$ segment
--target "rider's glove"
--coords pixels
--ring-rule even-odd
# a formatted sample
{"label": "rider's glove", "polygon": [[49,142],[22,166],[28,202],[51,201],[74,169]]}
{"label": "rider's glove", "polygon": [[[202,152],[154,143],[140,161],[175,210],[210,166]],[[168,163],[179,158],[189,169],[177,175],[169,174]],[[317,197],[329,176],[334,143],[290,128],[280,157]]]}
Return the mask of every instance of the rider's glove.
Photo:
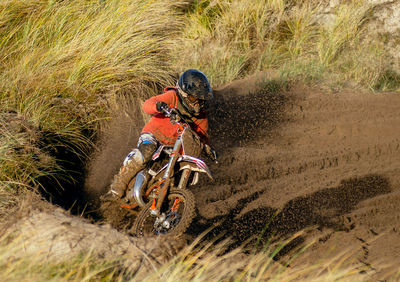
{"label": "rider's glove", "polygon": [[204,150],[205,148],[205,151],[209,158],[215,162],[216,163],[218,163],[217,158],[217,154],[215,150],[210,146],[206,144]]}
{"label": "rider's glove", "polygon": [[167,104],[165,102],[161,101],[157,101],[156,104],[156,108],[158,112],[163,113],[164,113],[164,110],[169,108]]}

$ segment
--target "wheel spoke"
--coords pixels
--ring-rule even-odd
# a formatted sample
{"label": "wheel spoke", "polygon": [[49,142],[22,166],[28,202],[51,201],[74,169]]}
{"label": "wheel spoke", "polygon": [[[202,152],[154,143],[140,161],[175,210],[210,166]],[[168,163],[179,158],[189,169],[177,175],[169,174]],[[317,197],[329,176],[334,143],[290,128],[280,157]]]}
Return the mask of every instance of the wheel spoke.
{"label": "wheel spoke", "polygon": [[151,202],[146,205],[140,212],[137,217],[132,228],[133,233],[137,236],[145,236],[166,235],[168,234],[177,236],[185,232],[187,228],[190,224],[195,214],[194,196],[189,190],[175,189],[171,189],[167,202],[166,211],[157,217],[150,214],[149,210],[151,205]]}

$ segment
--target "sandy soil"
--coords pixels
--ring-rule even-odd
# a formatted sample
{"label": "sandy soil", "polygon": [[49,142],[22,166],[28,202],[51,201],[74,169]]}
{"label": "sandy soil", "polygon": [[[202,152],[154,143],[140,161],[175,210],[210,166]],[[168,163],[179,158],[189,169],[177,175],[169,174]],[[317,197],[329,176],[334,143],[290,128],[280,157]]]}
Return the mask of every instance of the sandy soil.
{"label": "sandy soil", "polygon": [[248,92],[255,80],[243,80],[216,91],[216,105],[212,122],[212,139],[221,156],[219,165],[212,165],[216,183],[206,183],[194,189],[199,209],[200,219],[193,227],[199,229],[219,220],[223,222],[221,229],[234,236],[239,244],[253,234],[260,234],[269,223],[265,236],[276,234],[282,238],[289,236],[305,228],[313,228],[298,240],[291,247],[311,239],[317,239],[317,243],[307,251],[310,259],[315,261],[348,249],[359,250],[359,261],[375,272],[374,277],[382,277],[391,271],[397,270],[400,263],[400,132],[400,95],[391,93],[368,94],[357,91],[346,91],[334,93],[315,88],[295,86],[284,92],[274,91],[273,85],[267,86],[268,91]]}

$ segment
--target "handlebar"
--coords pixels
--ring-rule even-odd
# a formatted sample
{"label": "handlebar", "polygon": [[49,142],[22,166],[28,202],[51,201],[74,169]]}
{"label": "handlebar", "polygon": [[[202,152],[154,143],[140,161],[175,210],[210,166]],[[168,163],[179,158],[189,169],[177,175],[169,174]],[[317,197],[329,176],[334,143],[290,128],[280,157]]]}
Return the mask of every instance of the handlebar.
{"label": "handlebar", "polygon": [[180,118],[181,116],[178,111],[174,108],[170,108],[166,105],[161,107],[162,112],[165,116],[169,117],[173,114],[175,114],[179,115]]}
{"label": "handlebar", "polygon": [[171,123],[176,124],[174,123],[179,123],[182,121],[193,131],[194,131],[190,124],[190,122],[186,120],[176,108],[168,108],[168,106],[165,106],[161,108],[162,112],[165,116],[170,118]]}
{"label": "handlebar", "polygon": [[[174,120],[174,123],[180,123],[180,121],[183,121],[190,129],[190,130],[198,136],[196,132],[194,131],[189,122],[187,122],[183,116],[181,114],[176,108],[170,108],[166,105],[160,108],[165,116],[170,118],[171,122]],[[206,153],[209,158],[218,164],[216,152],[208,145],[204,143],[203,149]],[[180,118],[177,121],[176,117]]]}

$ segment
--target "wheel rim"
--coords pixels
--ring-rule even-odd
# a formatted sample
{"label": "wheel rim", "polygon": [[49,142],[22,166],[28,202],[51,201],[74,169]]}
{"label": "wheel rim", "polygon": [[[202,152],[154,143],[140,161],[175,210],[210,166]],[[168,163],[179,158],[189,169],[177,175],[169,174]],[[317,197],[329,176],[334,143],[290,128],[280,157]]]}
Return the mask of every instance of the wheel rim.
{"label": "wheel rim", "polygon": [[[184,215],[185,206],[185,202],[183,198],[179,195],[168,196],[167,210],[159,216],[153,216],[147,211],[139,227],[139,234],[137,234],[141,236],[152,235],[164,235],[170,232],[176,228]],[[172,211],[171,209],[176,198],[180,200],[178,209],[176,211]],[[147,210],[151,207],[147,205]]]}

